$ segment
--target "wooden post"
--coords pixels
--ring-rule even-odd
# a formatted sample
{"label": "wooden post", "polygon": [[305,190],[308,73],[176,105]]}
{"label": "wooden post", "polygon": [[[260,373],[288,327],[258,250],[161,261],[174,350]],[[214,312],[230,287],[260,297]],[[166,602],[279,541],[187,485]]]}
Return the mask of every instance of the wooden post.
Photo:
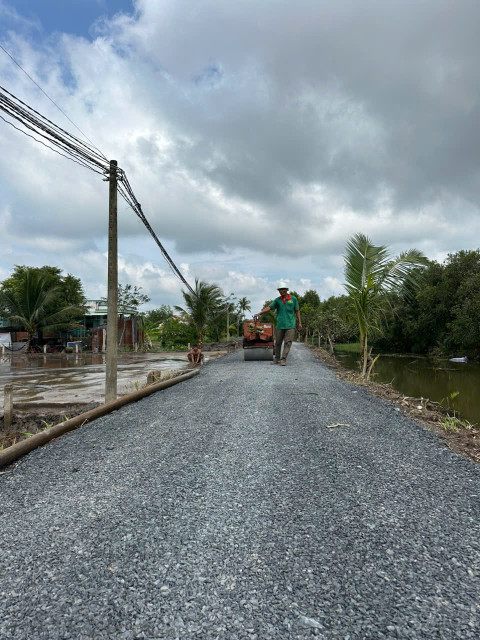
{"label": "wooden post", "polygon": [[106,364],[105,393],[105,404],[117,400],[117,352],[118,330],[118,243],[117,220],[117,161],[111,159],[109,177],[109,215],[108,238],[108,286],[107,309]]}
{"label": "wooden post", "polygon": [[6,431],[10,429],[11,427],[13,415],[13,384],[6,384],[4,387],[4,430]]}

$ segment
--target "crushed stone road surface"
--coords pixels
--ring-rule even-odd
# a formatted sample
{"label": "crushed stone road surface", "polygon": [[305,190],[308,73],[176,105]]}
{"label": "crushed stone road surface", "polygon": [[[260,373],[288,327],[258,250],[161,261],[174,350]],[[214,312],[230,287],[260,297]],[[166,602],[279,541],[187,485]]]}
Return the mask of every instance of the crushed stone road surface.
{"label": "crushed stone road surface", "polygon": [[[263,362],[244,362],[242,352],[230,355],[202,369],[201,375],[122,409],[29,454],[0,477],[1,512],[0,635],[1,640],[110,639],[305,639],[478,639],[480,635],[479,606],[479,515],[480,467],[444,448],[434,435],[397,412],[393,406],[337,379],[301,345],[294,344],[286,368]],[[348,423],[349,427],[325,428],[335,423]]]}

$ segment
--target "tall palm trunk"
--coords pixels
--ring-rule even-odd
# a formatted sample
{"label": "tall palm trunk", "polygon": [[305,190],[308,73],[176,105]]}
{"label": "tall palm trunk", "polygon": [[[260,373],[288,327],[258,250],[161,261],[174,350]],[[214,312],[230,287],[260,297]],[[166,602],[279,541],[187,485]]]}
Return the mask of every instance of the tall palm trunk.
{"label": "tall palm trunk", "polygon": [[361,365],[362,377],[366,376],[368,356],[368,342],[366,334],[361,334],[360,340],[361,348]]}

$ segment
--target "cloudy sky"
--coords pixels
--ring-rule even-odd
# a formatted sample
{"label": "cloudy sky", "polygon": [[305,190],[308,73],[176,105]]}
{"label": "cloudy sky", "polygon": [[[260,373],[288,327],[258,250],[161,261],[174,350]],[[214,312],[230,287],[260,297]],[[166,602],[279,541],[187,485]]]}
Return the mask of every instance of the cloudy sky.
{"label": "cloudy sky", "polygon": [[[251,299],[256,312],[281,279],[299,292],[314,287],[323,298],[342,292],[342,249],[350,235],[362,230],[376,243],[390,245],[394,254],[414,246],[438,261],[454,250],[478,248],[480,227],[480,73],[480,3],[476,0],[254,0],[41,0],[0,0],[0,41],[102,151],[124,168],[151,224],[191,283],[195,277],[219,284],[226,292]],[[100,177],[52,153],[0,121],[0,226],[2,233],[0,279],[7,276],[15,264],[54,264],[82,279],[88,297],[99,297],[106,292],[106,236],[109,186]],[[181,303],[181,289],[143,225],[122,202],[119,212],[120,281],[140,285],[152,298],[151,306]],[[74,134],[76,130],[1,50],[0,84]]]}

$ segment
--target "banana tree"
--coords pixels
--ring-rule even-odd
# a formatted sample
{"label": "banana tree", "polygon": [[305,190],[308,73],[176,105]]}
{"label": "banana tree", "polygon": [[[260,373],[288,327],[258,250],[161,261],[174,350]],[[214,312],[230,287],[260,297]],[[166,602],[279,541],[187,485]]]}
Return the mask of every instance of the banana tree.
{"label": "banana tree", "polygon": [[[361,346],[361,371],[363,377],[367,377],[368,355],[368,337],[371,332],[381,332],[381,322],[387,303],[385,294],[390,292],[403,290],[411,295],[418,289],[422,280],[422,270],[417,268],[428,264],[428,260],[418,249],[411,249],[392,259],[386,246],[375,246],[368,237],[363,234],[357,233],[347,242],[344,257],[344,264],[345,286],[357,321]],[[373,366],[373,362],[368,372],[369,376]]]}

